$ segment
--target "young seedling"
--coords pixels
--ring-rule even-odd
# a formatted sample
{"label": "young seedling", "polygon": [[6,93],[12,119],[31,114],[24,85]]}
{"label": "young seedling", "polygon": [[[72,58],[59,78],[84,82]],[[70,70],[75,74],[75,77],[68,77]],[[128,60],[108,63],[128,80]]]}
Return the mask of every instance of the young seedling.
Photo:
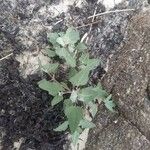
{"label": "young seedling", "polygon": [[[91,71],[101,64],[99,59],[91,58],[88,52],[85,44],[80,42],[80,38],[79,33],[76,29],[72,28],[68,28],[66,32],[56,33],[51,33],[48,38],[50,44],[50,48],[46,50],[46,55],[50,58],[50,63],[46,64],[47,65],[42,65],[40,61],[40,68],[49,75],[51,80],[44,79],[38,82],[39,87],[44,90],[48,92],[53,98],[50,105],[54,106],[63,101],[63,106],[62,108],[66,117],[66,121],[64,122],[55,129],[53,130],[58,132],[62,131],[69,130],[72,136],[72,141],[74,145],[78,142],[78,138],[85,128],[91,128],[95,127],[94,123],[84,118],[86,114],[88,108],[89,113],[93,118],[96,114],[98,109],[96,104],[96,100],[103,101],[105,105],[109,110],[113,112],[115,105],[110,96],[105,90],[103,90],[100,84],[94,85],[90,85],[88,81],[89,81],[89,75]],[[62,76],[62,70],[65,74],[65,77]]]}

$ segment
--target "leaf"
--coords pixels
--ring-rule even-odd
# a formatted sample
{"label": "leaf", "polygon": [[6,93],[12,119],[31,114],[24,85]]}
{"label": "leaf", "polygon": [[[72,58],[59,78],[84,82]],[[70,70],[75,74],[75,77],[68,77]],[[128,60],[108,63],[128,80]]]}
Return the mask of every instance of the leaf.
{"label": "leaf", "polygon": [[103,90],[102,84],[99,82],[97,85],[98,88],[102,90]]}
{"label": "leaf", "polygon": [[75,67],[76,65],[76,61],[71,55],[65,48],[57,48],[56,50],[56,54],[60,57],[64,58],[66,61],[66,63],[72,67]]}
{"label": "leaf", "polygon": [[85,88],[81,89],[78,95],[78,98],[79,100],[87,103],[96,99],[99,99],[104,100],[107,96],[108,95],[106,91],[101,89],[101,88],[97,86],[98,87],[93,87],[92,86]]}
{"label": "leaf", "polygon": [[98,110],[98,109],[97,105],[92,102],[88,103],[89,107],[90,105],[90,110],[89,110],[93,118],[94,118]]}
{"label": "leaf", "polygon": [[63,96],[56,95],[51,102],[51,105],[54,106],[63,100]]}
{"label": "leaf", "polygon": [[88,48],[87,47],[84,43],[78,43],[78,45],[76,47],[77,50],[79,50],[79,52],[84,50]]}
{"label": "leaf", "polygon": [[83,128],[90,128],[88,129],[93,128],[95,127],[95,124],[90,121],[89,121],[85,119],[80,121],[80,126]]}
{"label": "leaf", "polygon": [[68,123],[69,125],[68,121],[66,121],[60,125],[55,129],[53,130],[58,132],[65,131],[68,127]]}
{"label": "leaf", "polygon": [[71,28],[73,27],[69,28],[68,28],[66,32],[65,39],[66,37],[66,41],[67,39],[69,44],[74,44],[79,40],[80,40],[79,32],[74,29],[76,28]]}
{"label": "leaf", "polygon": [[81,101],[88,102],[92,101],[96,98],[98,94],[96,90],[95,92],[93,87],[86,87],[88,88],[84,88],[79,92],[78,97],[78,99]]}
{"label": "leaf", "polygon": [[89,70],[83,69],[80,71],[72,77],[71,77],[69,81],[74,85],[77,86],[79,86],[87,84],[87,83],[89,79]]}
{"label": "leaf", "polygon": [[57,34],[61,37],[65,35],[65,33],[64,32],[60,32]]}
{"label": "leaf", "polygon": [[89,53],[82,53],[82,54],[79,59],[80,63],[86,65],[87,61],[89,58]]}
{"label": "leaf", "polygon": [[100,64],[100,60],[98,59],[88,59],[86,62],[86,68],[90,69],[88,70],[93,70],[94,69]]}
{"label": "leaf", "polygon": [[66,83],[62,82],[60,83],[64,88],[65,89],[69,89],[69,88]]}
{"label": "leaf", "polygon": [[51,33],[48,35],[48,39],[50,42],[51,43],[54,45],[56,44],[56,41],[58,37],[59,37],[57,33]]}
{"label": "leaf", "polygon": [[97,92],[97,97],[95,98],[103,100],[106,99],[106,98],[108,95],[109,94],[98,85],[98,86],[92,89],[96,92]]}
{"label": "leaf", "polygon": [[69,71],[69,78],[70,78],[75,75],[78,71],[74,68],[70,68]]}
{"label": "leaf", "polygon": [[78,142],[78,141],[80,134],[78,131],[75,131],[71,136],[72,144],[75,146]]}
{"label": "leaf", "polygon": [[69,123],[69,127],[71,131],[71,133],[74,133],[77,129],[81,119],[82,119],[83,115],[82,109],[80,107],[76,106],[71,106],[65,109],[65,115],[67,116]]}
{"label": "leaf", "polygon": [[61,46],[65,47],[66,44],[64,39],[62,38],[64,37],[61,37],[57,38],[56,42],[60,44]]}
{"label": "leaf", "polygon": [[42,66],[42,70],[47,73],[54,73],[58,67],[60,65],[57,63],[49,64],[51,63],[44,65]]}
{"label": "leaf", "polygon": [[115,105],[116,106],[114,102],[111,100],[112,96],[113,95],[109,95],[104,101],[104,103],[107,109],[111,111],[112,112],[116,111],[114,109]]}
{"label": "leaf", "polygon": [[47,48],[46,53],[49,57],[53,57],[56,56],[56,53],[53,51],[49,49],[48,50]]}
{"label": "leaf", "polygon": [[73,106],[73,104],[71,100],[69,99],[65,99],[63,104],[64,110],[67,108],[71,106]]}
{"label": "leaf", "polygon": [[64,89],[61,84],[54,82],[50,82],[44,79],[40,81],[39,80],[38,84],[40,88],[48,92],[49,92],[50,95],[56,96],[60,91],[64,91]]}
{"label": "leaf", "polygon": [[72,52],[70,53],[74,52],[75,48],[74,44],[69,44],[68,47],[69,52]]}
{"label": "leaf", "polygon": [[73,90],[71,94],[70,99],[72,102],[76,102],[77,100],[78,92],[74,90]]}

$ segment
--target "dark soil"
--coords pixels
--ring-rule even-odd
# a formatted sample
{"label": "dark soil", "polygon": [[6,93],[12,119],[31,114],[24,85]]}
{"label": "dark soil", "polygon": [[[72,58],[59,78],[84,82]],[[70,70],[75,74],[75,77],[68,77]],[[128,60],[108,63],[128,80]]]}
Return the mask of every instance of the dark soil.
{"label": "dark soil", "polygon": [[60,150],[65,140],[65,135],[63,134],[56,133],[52,130],[63,120],[63,116],[62,112],[61,107],[58,106],[54,108],[50,108],[50,98],[47,93],[42,91],[37,87],[37,83],[41,78],[36,74],[28,77],[27,79],[20,78],[18,70],[19,63],[13,59],[10,59],[3,62],[0,67],[0,105],[1,115],[0,119],[1,133],[3,133],[2,141],[2,145],[4,150],[13,150],[13,143],[18,141],[21,137],[24,139],[22,144],[20,148],[22,150],[26,150],[27,148],[36,149],[36,150],[41,149]]}

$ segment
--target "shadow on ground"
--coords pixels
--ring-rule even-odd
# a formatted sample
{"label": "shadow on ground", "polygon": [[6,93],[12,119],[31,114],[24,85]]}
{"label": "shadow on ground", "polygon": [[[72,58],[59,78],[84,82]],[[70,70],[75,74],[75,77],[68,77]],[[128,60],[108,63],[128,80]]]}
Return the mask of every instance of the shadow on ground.
{"label": "shadow on ground", "polygon": [[[16,144],[23,150],[28,148],[35,149],[62,149],[62,146],[65,140],[65,136],[63,133],[59,134],[54,132],[53,130],[63,119],[63,115],[61,111],[61,105],[54,108],[50,108],[50,99],[51,99],[47,93],[42,91],[37,87],[37,83],[41,78],[36,74],[29,76],[24,80],[19,74],[18,68],[20,63],[13,59],[3,61],[0,65],[0,108],[1,112],[0,123],[1,129],[0,127],[1,133],[1,148],[5,150],[13,149]],[[14,142],[16,143],[14,146]]]}

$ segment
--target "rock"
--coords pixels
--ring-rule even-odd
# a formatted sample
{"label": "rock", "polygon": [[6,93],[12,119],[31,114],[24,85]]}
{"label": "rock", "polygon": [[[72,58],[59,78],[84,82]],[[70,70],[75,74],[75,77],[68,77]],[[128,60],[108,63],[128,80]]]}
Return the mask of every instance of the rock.
{"label": "rock", "polygon": [[127,121],[126,122],[124,118],[120,117],[119,117],[117,121],[118,122],[114,122],[105,127],[106,128],[101,129],[101,127],[100,123],[101,123],[100,121],[98,126],[96,127],[100,129],[95,129],[89,134],[93,136],[89,136],[88,142],[86,146],[86,150],[149,150],[150,148],[150,143],[146,138],[146,137],[141,134],[136,127],[133,127],[131,123]]}
{"label": "rock", "polygon": [[[102,82],[105,88],[108,92],[112,93],[114,101],[116,100],[118,107],[118,109],[121,115],[118,119],[117,123],[111,123],[106,126],[102,126],[100,120],[103,116],[98,114],[95,121],[98,125],[96,129],[91,130],[87,143],[86,149],[89,150],[94,149],[107,150],[111,149],[118,150],[125,150],[129,149],[136,150],[146,150],[150,149],[150,127],[150,99],[149,95],[150,67],[150,49],[149,51],[150,43],[150,17],[149,15],[150,11],[145,11],[147,12],[142,12],[132,18],[130,23],[129,23],[126,35],[125,42],[118,51],[111,57],[109,65],[108,71],[103,78]],[[100,109],[99,111],[104,111]]]}

